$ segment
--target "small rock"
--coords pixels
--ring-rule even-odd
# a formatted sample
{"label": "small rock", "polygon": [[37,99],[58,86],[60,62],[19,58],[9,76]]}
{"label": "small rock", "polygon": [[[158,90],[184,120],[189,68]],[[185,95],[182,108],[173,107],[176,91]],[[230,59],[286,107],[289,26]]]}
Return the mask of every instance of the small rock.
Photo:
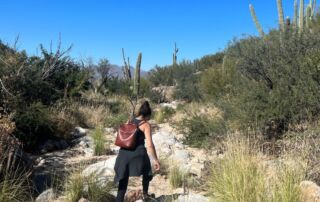
{"label": "small rock", "polygon": [[46,162],[46,160],[45,159],[41,159],[39,163],[38,162],[38,166],[44,166]]}
{"label": "small rock", "polygon": [[82,198],[77,202],[90,202],[88,199]]}
{"label": "small rock", "polygon": [[73,137],[75,138],[82,137],[86,135],[87,131],[86,129],[80,127],[76,127],[72,133]]}
{"label": "small rock", "polygon": [[185,195],[180,195],[178,198],[177,202],[209,202],[209,198],[206,197],[199,194],[189,193],[191,194]]}
{"label": "small rock", "polygon": [[114,128],[105,128],[105,132],[109,134],[114,134],[116,132]]}
{"label": "small rock", "polygon": [[311,181],[303,181],[300,183],[300,187],[303,201],[309,201],[316,202],[320,202],[320,187],[315,183]]}
{"label": "small rock", "polygon": [[36,199],[35,202],[45,202],[52,201],[55,197],[55,195],[53,189],[51,189],[53,188],[49,189],[40,194]]}
{"label": "small rock", "polygon": [[83,141],[80,141],[79,145],[85,148],[88,148],[89,146],[89,145],[86,141],[82,140]]}
{"label": "small rock", "polygon": [[90,157],[94,156],[94,150],[91,148],[85,148],[83,151],[86,157]]}

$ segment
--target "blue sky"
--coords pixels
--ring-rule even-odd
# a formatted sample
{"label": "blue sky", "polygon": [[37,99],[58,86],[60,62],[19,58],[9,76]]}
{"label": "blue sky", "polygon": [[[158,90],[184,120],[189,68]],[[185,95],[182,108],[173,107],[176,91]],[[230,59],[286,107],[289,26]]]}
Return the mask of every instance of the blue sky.
{"label": "blue sky", "polygon": [[[235,37],[240,37],[244,34],[258,35],[256,29],[252,21],[248,7],[249,3],[253,4],[259,19],[266,30],[277,26],[277,13],[276,0],[235,0],[231,1],[213,0],[0,0],[0,39],[5,42],[13,43],[17,35],[21,36],[18,45],[19,50],[25,50],[31,55],[38,55],[40,42],[48,48],[51,40],[56,45],[61,32],[62,46],[74,45],[70,55],[76,59],[93,58],[96,62],[101,58],[107,58],[113,64],[123,65],[122,59],[121,48],[124,48],[134,66],[139,51],[143,52],[142,69],[148,70],[156,65],[164,65],[172,63],[172,54],[175,41],[179,49],[178,60],[186,59],[191,60],[222,50]],[[283,0],[285,16],[292,16],[293,10],[293,0]]]}

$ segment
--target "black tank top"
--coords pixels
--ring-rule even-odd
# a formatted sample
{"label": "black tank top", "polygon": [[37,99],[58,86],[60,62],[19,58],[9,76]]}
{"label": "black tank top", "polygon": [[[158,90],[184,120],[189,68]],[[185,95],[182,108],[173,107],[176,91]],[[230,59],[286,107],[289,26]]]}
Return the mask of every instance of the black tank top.
{"label": "black tank top", "polygon": [[[138,129],[135,135],[136,135],[137,141],[136,148],[143,146],[144,148],[145,144],[145,135],[143,131],[141,131],[138,127]],[[137,125],[138,125],[144,120],[139,120],[135,118],[132,120],[132,124],[133,123]]]}

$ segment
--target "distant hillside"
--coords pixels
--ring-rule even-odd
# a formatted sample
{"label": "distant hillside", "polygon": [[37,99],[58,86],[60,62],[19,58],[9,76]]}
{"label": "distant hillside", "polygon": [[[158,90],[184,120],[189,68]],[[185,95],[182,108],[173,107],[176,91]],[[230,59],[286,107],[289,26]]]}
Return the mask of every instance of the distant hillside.
{"label": "distant hillside", "polygon": [[[111,65],[111,72],[113,76],[116,76],[121,78],[122,76],[123,78],[123,72],[122,70],[123,66],[115,65]],[[146,77],[148,73],[149,72],[141,70],[141,77]],[[131,74],[134,75],[134,68],[132,67],[129,69],[131,70]]]}

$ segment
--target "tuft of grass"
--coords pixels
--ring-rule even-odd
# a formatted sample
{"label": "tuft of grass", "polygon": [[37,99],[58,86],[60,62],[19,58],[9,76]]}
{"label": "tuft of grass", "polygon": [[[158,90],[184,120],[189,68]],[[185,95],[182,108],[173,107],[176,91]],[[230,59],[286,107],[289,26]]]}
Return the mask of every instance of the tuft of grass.
{"label": "tuft of grass", "polygon": [[14,130],[14,125],[11,121],[0,118],[0,202],[5,202],[9,201],[18,202],[31,201],[31,187],[29,183],[30,175],[30,170],[25,168],[22,162],[15,155],[19,147],[18,142],[9,135]]}
{"label": "tuft of grass", "polygon": [[113,201],[113,199],[110,194],[112,187],[111,183],[102,182],[100,178],[95,174],[91,174],[90,176],[85,176],[79,171],[73,171],[68,178],[66,182],[65,189],[65,194],[67,202],[76,202],[83,197],[91,201],[98,202],[109,202]]}
{"label": "tuft of grass", "polygon": [[155,113],[154,118],[157,123],[163,123],[167,121],[168,121],[168,119],[174,115],[175,111],[175,110],[169,107],[162,107],[160,110]]}
{"label": "tuft of grass", "polygon": [[264,173],[263,167],[259,163],[259,159],[255,158],[257,157],[251,153],[248,146],[246,142],[240,140],[239,142],[231,140],[231,142],[227,142],[226,149],[227,151],[223,159],[214,166],[213,165],[212,174],[209,180],[209,184],[211,196],[218,201],[231,202],[242,202],[246,201],[247,202],[264,201],[266,198],[266,193]]}
{"label": "tuft of grass", "polygon": [[26,176],[12,176],[9,174],[5,174],[7,175],[3,177],[5,178],[0,182],[0,201],[3,202],[22,202],[27,201],[31,199],[31,193],[29,192],[30,188],[29,189],[27,181],[25,177]]}
{"label": "tuft of grass", "polygon": [[302,201],[301,190],[299,186],[300,182],[304,180],[305,174],[305,169],[301,166],[297,166],[293,167],[292,165],[284,164],[279,167],[279,168],[277,172],[277,178],[274,182],[273,189],[273,200],[271,201],[278,202],[298,202]]}
{"label": "tuft of grass", "polygon": [[172,166],[174,167],[170,168],[169,175],[168,174],[169,180],[169,181],[171,185],[173,188],[177,188],[182,187],[182,186],[184,182],[185,173],[177,166]]}
{"label": "tuft of grass", "polygon": [[65,193],[67,202],[76,202],[84,196],[85,178],[79,171],[73,171],[67,179],[65,187]]}
{"label": "tuft of grass", "polygon": [[161,167],[160,171],[159,172],[160,175],[168,175],[170,170],[170,163],[166,157],[164,157],[160,156],[159,159]]}
{"label": "tuft of grass", "polygon": [[107,150],[106,146],[106,138],[103,130],[102,127],[98,126],[97,126],[94,131],[93,130],[92,136],[94,143],[94,154],[98,156],[106,154]]}
{"label": "tuft of grass", "polygon": [[299,184],[305,177],[305,164],[299,162],[304,162],[304,159],[297,161],[298,156],[294,157],[287,156],[283,156],[279,159],[273,160],[266,160],[255,143],[248,139],[235,137],[234,139],[228,138],[225,142],[225,153],[223,158],[218,162],[212,166],[212,172],[209,178],[208,184],[210,195],[215,201],[222,202],[253,202],[257,201],[284,202],[297,202],[301,201],[301,194],[299,188]]}
{"label": "tuft of grass", "polygon": [[113,201],[112,196],[111,198],[110,192],[112,188],[112,184],[110,183],[105,183],[100,180],[94,173],[86,178],[87,192],[87,197],[90,201],[99,202],[109,202]]}

